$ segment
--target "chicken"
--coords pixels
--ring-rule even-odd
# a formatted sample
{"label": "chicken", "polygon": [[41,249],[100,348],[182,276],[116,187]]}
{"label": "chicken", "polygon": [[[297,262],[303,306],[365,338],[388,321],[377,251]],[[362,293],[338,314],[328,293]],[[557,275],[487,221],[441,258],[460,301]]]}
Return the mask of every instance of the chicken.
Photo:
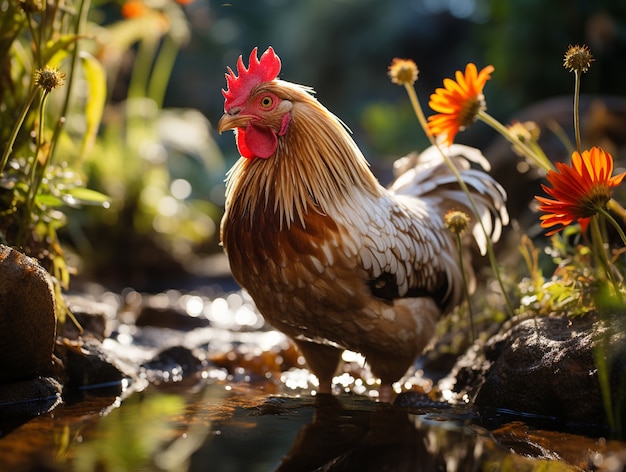
{"label": "chicken", "polygon": [[[294,340],[319,382],[319,393],[328,393],[343,350],[360,352],[381,382],[378,398],[388,401],[392,395],[392,384],[401,378],[433,338],[438,318],[463,301],[464,293],[455,237],[445,228],[443,216],[448,209],[464,210],[470,216],[467,199],[436,148],[430,148],[420,155],[399,160],[396,164],[397,179],[387,189],[380,185],[343,123],[315,99],[310,88],[277,79],[282,63],[270,46],[258,59],[256,47],[251,53],[247,69],[240,55],[236,73],[228,68],[224,110],[217,131],[234,130],[241,157],[227,174],[226,206],[221,225],[221,240],[235,280],[247,290],[268,322]],[[487,174],[469,164],[488,165],[479,150],[454,144],[447,150],[474,196],[475,204],[491,239],[497,240],[507,219],[504,190]],[[484,252],[484,233],[476,223],[472,231]],[[475,280],[472,270],[466,264],[468,281]]]}

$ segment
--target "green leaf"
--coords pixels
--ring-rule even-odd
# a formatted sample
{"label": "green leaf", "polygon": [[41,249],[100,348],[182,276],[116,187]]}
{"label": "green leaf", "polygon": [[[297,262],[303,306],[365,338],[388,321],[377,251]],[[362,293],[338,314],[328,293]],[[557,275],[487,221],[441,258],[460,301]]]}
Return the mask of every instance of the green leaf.
{"label": "green leaf", "polygon": [[64,202],[59,198],[53,195],[49,194],[40,194],[36,196],[36,200],[37,204],[50,208],[59,207],[64,205]]}
{"label": "green leaf", "polygon": [[[54,56],[55,62],[60,62],[67,55],[69,46],[77,41],[80,37],[74,34],[67,34],[59,37],[58,39],[49,41],[46,44],[42,54],[44,64],[48,64]],[[49,64],[56,67],[59,64]]]}
{"label": "green leaf", "polygon": [[74,188],[64,192],[63,199],[67,204],[74,205],[80,204],[89,205],[101,206],[105,208],[108,208],[110,204],[110,198],[107,196],[97,191],[85,188]]}
{"label": "green leaf", "polygon": [[88,84],[88,99],[85,105],[86,130],[84,139],[82,144],[81,155],[82,156],[91,149],[95,141],[103,114],[106,100],[106,76],[105,71],[100,62],[94,56],[82,50],[79,55],[85,76],[86,83]]}

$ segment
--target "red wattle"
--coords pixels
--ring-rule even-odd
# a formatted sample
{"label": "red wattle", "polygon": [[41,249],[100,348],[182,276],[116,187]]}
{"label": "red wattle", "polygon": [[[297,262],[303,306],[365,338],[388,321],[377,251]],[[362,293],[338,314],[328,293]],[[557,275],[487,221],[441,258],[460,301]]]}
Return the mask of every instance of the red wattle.
{"label": "red wattle", "polygon": [[241,155],[246,158],[254,158],[254,155],[246,145],[245,130],[242,128],[238,128],[236,135],[236,141],[237,147]]}
{"label": "red wattle", "polygon": [[256,126],[249,122],[245,129],[239,128],[237,131],[237,145],[240,152],[243,157],[250,158],[258,157],[259,158],[268,158],[274,154],[277,147],[278,139],[276,135],[271,129],[264,127]]}

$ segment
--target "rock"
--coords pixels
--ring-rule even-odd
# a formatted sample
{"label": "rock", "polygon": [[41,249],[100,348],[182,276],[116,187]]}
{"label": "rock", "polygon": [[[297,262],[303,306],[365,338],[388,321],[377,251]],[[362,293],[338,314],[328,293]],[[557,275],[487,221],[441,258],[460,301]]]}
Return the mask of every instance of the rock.
{"label": "rock", "polygon": [[61,403],[61,393],[62,387],[55,379],[47,377],[39,377],[39,378],[0,385],[0,418],[3,420],[10,418],[27,418],[34,417],[47,412],[51,410]]}
{"label": "rock", "polygon": [[88,335],[78,341],[64,340],[57,344],[55,353],[61,360],[65,368],[64,391],[64,397],[87,391],[94,395],[118,395],[129,385],[137,380],[138,367],[129,365],[120,360],[111,356],[102,348],[102,344],[94,337]]}
{"label": "rock", "polygon": [[146,377],[150,383],[158,383],[179,382],[193,376],[206,366],[206,359],[202,359],[200,354],[184,346],[173,346],[160,352],[152,359],[141,366],[146,372]]}
{"label": "rock", "polygon": [[[454,389],[459,396],[474,399],[475,405],[483,409],[502,409],[549,419],[562,425],[576,425],[586,428],[604,428],[608,426],[594,355],[599,354],[598,348],[602,342],[602,355],[608,360],[613,407],[626,415],[626,395],[624,389],[626,378],[626,334],[617,317],[609,321],[603,321],[591,316],[573,319],[564,316],[532,319],[507,324],[498,334],[487,341],[482,350],[475,346],[467,355],[459,360],[452,374],[456,381]],[[443,379],[441,386],[450,381]]]}
{"label": "rock", "polygon": [[143,306],[135,322],[136,326],[143,327],[148,326],[162,328],[168,328],[183,331],[188,331],[198,328],[210,326],[209,320],[205,318],[191,316],[184,311],[176,308],[171,307],[159,308],[161,307]]}
{"label": "rock", "polygon": [[451,407],[450,403],[433,400],[426,394],[424,393],[413,391],[407,391],[399,394],[395,399],[393,405],[402,408],[409,408],[412,410],[424,410],[428,411],[449,409]]}
{"label": "rock", "polygon": [[[110,335],[111,331],[110,326],[110,322],[116,317],[116,309],[111,305],[93,300],[88,297],[74,294],[65,296],[65,302],[67,307],[73,314],[82,329],[101,341]],[[68,319],[66,323],[64,323],[62,335],[70,339],[77,339],[82,334],[73,321]]]}
{"label": "rock", "polygon": [[41,267],[37,261],[7,246],[0,245],[0,366],[0,383],[33,377],[50,365],[54,346],[56,329],[55,297],[51,279],[46,270]]}

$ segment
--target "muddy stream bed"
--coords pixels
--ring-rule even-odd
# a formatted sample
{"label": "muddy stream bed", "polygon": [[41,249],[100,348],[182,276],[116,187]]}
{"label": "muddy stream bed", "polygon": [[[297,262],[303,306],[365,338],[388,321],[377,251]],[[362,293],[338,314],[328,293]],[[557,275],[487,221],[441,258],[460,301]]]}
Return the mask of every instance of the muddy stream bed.
{"label": "muddy stream bed", "polygon": [[359,355],[346,352],[342,369],[335,379],[335,396],[315,395],[315,380],[305,368],[302,359],[283,335],[268,328],[245,294],[214,285],[188,293],[173,290],[149,296],[130,290],[116,295],[95,286],[67,300],[86,330],[80,338],[69,323],[58,338],[54,356],[66,373],[59,391],[38,385],[45,376],[26,382],[29,397],[13,397],[0,387],[0,471],[346,471],[599,470],[622,471],[626,462],[626,443],[613,439],[591,421],[580,431],[549,416],[523,413],[504,408],[474,408],[471,401],[443,401],[451,396],[436,376],[419,366],[398,385],[399,395],[394,405],[377,403],[375,383]]}

